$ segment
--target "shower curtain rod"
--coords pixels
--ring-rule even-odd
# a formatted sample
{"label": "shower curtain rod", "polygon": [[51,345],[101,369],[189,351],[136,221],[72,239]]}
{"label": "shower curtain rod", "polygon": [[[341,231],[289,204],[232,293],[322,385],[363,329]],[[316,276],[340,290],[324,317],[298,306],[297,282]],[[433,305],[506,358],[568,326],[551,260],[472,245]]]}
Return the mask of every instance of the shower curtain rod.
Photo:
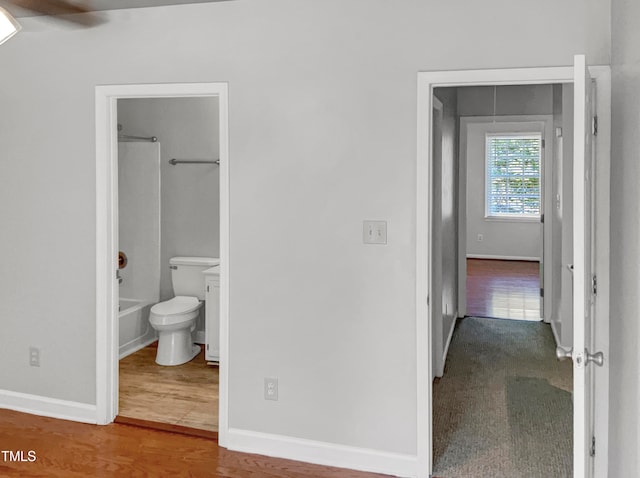
{"label": "shower curtain rod", "polygon": [[219,159],[215,160],[199,160],[179,159],[173,158],[168,161],[171,165],[184,164],[214,164],[218,165],[220,164],[220,160]]}
{"label": "shower curtain rod", "polygon": [[152,142],[157,142],[158,140],[156,136],[146,137],[136,136],[124,134],[118,134],[118,139],[134,139],[147,141]]}
{"label": "shower curtain rod", "polygon": [[122,133],[123,129],[123,125],[119,123],[117,124],[118,138],[119,139],[134,139],[147,141],[152,142],[157,142],[158,140],[156,136],[144,137],[139,136],[129,135]]}

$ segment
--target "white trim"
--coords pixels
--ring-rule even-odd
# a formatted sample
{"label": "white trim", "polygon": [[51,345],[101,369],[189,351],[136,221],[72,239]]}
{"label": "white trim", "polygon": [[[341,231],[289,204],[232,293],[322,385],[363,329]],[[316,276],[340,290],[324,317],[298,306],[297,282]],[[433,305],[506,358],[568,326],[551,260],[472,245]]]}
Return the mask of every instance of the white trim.
{"label": "white trim", "polygon": [[269,456],[307,462],[320,465],[337,467],[407,477],[415,477],[416,463],[416,456],[336,444],[292,437],[230,428],[228,432],[228,448],[235,451],[260,454]]}
{"label": "white trim", "polygon": [[416,423],[417,461],[415,474],[419,478],[430,478],[432,467],[432,359],[431,308],[428,304],[431,291],[431,253],[432,245],[431,234],[431,203],[432,135],[433,81],[429,73],[418,73],[417,110],[417,153],[416,176],[416,326],[416,347],[417,375],[416,392],[417,408]]}
{"label": "white trim", "polygon": [[557,331],[557,325],[556,327],[557,322],[556,320],[552,320],[549,322],[552,330],[556,347],[562,346],[560,340],[559,335]]}
{"label": "white trim", "polygon": [[[544,68],[419,72],[417,86],[416,241],[416,368],[417,412],[416,416],[417,432],[417,477],[428,478],[432,468],[432,403],[430,313],[427,301],[431,288],[429,277],[430,262],[429,197],[430,187],[431,115],[433,88],[440,87],[482,85],[573,83],[573,67]],[[596,302],[598,318],[597,329],[598,350],[603,350],[605,357],[605,367],[599,367],[596,374],[600,379],[596,387],[596,400],[599,406],[596,412],[596,432],[598,436],[598,450],[595,461],[596,476],[605,476],[608,464],[608,411],[609,377],[607,361],[609,349],[608,314],[609,301],[608,282],[609,252],[609,209],[610,135],[610,68],[606,66],[590,68],[591,74],[597,79],[599,91],[597,104],[602,127],[599,132],[597,144],[598,164],[597,182],[598,200],[596,204],[596,241],[597,245],[596,268],[603,287]]]}
{"label": "white trim", "polygon": [[22,393],[5,390],[0,390],[0,408],[13,410],[26,413],[54,418],[94,424],[96,423],[96,406],[94,405],[71,401],[57,399],[36,395]]}
{"label": "white trim", "polygon": [[95,90],[96,130],[96,403],[93,422],[100,424],[112,423],[117,413],[118,397],[117,288],[115,277],[117,250],[117,224],[115,217],[117,206],[117,99],[123,98],[203,97],[214,96],[219,99],[219,120],[220,136],[219,140],[220,178],[220,268],[221,294],[220,299],[220,340],[221,344],[219,403],[219,445],[225,446],[228,426],[228,359],[229,349],[228,340],[230,264],[229,257],[229,163],[228,84],[222,82],[212,83],[197,83],[114,85],[97,86]]}
{"label": "white trim", "polygon": [[596,400],[599,405],[595,411],[595,429],[597,437],[597,451],[595,459],[595,477],[604,477],[608,475],[609,437],[609,356],[610,345],[609,341],[610,267],[610,172],[611,130],[611,71],[609,66],[589,67],[590,74],[597,84],[596,110],[599,117],[598,134],[595,140],[596,154],[596,194],[595,209],[596,223],[594,240],[596,249],[595,268],[598,278],[598,291],[596,303],[596,351],[603,351],[605,362],[603,367],[595,367],[595,382]]}
{"label": "white trim", "polygon": [[485,259],[504,260],[523,261],[540,262],[540,257],[520,256],[509,256],[501,255],[479,254],[467,254],[465,258],[472,259]]}
{"label": "white trim", "polygon": [[442,368],[440,376],[444,375],[444,368],[446,364],[446,360],[455,329],[458,319],[458,313],[456,309],[456,311],[450,329],[448,333],[447,339],[444,347],[442,359]]}
{"label": "white trim", "polygon": [[[489,221],[502,220],[517,222],[540,222],[540,218],[544,208],[543,206],[544,198],[542,185],[544,178],[544,168],[543,164],[545,159],[544,150],[545,131],[546,123],[542,123],[540,131],[532,132],[488,132],[485,128],[484,133],[484,160],[485,180],[484,184],[485,188],[484,195],[485,210],[484,219]],[[539,213],[535,214],[519,213],[502,213],[496,212],[492,214],[490,210],[491,199],[498,193],[494,194],[491,188],[492,181],[495,177],[493,174],[495,163],[489,156],[489,143],[495,140],[504,140],[507,138],[514,140],[536,140],[538,147],[538,156],[537,156],[539,172],[538,201],[538,207]],[[524,173],[524,169],[515,177],[523,178]],[[525,195],[518,193],[513,193],[513,196],[520,197]],[[509,179],[513,177],[510,173],[507,173]],[[496,124],[501,124],[503,121],[496,121]],[[492,156],[495,161],[495,151]]]}

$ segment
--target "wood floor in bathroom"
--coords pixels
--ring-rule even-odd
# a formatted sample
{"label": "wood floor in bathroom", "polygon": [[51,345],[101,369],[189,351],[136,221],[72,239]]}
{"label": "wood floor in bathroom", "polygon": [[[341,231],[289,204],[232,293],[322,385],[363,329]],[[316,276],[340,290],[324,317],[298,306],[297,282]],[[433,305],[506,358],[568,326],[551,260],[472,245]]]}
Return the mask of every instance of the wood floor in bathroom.
{"label": "wood floor in bathroom", "polygon": [[[196,434],[217,438],[218,426],[219,370],[217,366],[206,365],[203,352],[193,360],[183,365],[169,367],[157,365],[155,361],[157,342],[119,361],[119,413],[116,421],[127,423],[142,424],[158,428],[189,433],[190,429]],[[196,430],[205,431],[200,434]]]}

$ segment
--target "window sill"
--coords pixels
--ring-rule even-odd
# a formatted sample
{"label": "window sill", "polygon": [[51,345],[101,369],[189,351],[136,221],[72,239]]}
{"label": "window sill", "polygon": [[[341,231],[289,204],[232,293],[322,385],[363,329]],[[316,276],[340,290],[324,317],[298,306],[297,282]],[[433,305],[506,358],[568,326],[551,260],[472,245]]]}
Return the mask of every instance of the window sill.
{"label": "window sill", "polygon": [[505,217],[497,216],[485,216],[483,220],[490,222],[506,222],[529,223],[540,223],[541,221],[540,217],[524,217],[508,216],[510,217],[504,216]]}

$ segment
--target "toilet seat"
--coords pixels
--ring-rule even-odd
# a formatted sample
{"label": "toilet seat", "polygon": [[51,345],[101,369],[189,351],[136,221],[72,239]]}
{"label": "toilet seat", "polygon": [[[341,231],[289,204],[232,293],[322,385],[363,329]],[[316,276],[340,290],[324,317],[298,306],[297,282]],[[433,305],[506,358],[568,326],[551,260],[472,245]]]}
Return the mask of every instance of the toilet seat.
{"label": "toilet seat", "polygon": [[202,304],[196,297],[182,296],[177,296],[169,300],[155,304],[151,309],[150,322],[159,325],[171,325],[181,323],[194,317],[185,317],[185,315],[193,315],[191,313],[198,310]]}

